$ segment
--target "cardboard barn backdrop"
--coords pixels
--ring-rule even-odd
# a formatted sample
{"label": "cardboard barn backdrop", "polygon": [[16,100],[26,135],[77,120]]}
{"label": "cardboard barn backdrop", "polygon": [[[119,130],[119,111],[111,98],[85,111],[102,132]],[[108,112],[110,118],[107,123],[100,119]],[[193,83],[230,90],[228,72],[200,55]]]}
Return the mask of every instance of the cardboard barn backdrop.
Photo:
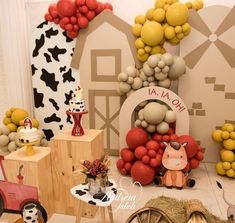
{"label": "cardboard barn backdrop", "polygon": [[[60,27],[50,23],[45,22],[38,26],[36,30],[32,56],[32,69],[34,93],[35,105],[35,115],[41,122],[44,130],[49,138],[56,134],[60,131],[72,127],[70,118],[66,116],[65,112],[68,108],[68,104],[72,92],[81,80],[81,85],[84,90],[83,95],[90,114],[83,116],[84,127],[96,129],[104,129],[105,139],[105,148],[109,149],[111,154],[118,154],[119,150],[119,114],[123,99],[116,92],[118,84],[117,79],[117,75],[129,65],[139,65],[136,55],[136,50],[134,45],[135,37],[132,35],[131,26],[109,11],[104,11],[90,22],[88,28],[80,31],[77,39],[71,40],[66,37]],[[72,60],[73,50],[75,55]],[[70,65],[72,61],[72,68]]]}

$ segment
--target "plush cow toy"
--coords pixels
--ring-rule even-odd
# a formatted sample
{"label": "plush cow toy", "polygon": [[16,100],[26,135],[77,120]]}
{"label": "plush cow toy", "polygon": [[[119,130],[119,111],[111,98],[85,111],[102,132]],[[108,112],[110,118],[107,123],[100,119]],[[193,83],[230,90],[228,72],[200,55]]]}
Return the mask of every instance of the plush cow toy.
{"label": "plush cow toy", "polygon": [[163,154],[162,160],[162,164],[163,166],[166,170],[163,176],[161,177],[157,177],[155,181],[155,183],[159,185],[159,184],[164,185],[168,188],[176,187],[177,189],[181,189],[185,186],[193,187],[195,184],[195,180],[191,179],[188,179],[188,177],[183,171],[187,165],[188,161],[187,155],[185,149],[186,144],[187,146],[187,142],[182,144],[181,145],[179,142],[173,141],[169,143],[163,143],[167,146]]}

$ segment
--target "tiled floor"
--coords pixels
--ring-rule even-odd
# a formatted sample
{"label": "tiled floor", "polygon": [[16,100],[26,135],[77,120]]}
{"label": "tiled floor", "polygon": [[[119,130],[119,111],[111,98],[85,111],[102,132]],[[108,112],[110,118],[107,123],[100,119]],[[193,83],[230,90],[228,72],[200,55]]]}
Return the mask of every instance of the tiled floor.
{"label": "tiled floor", "polygon": [[[128,195],[132,195],[132,199],[135,195],[137,202],[134,203],[134,209],[117,209],[120,204],[120,200],[113,203],[114,221],[116,223],[124,223],[127,218],[136,210],[144,206],[144,205],[149,199],[157,197],[162,195],[172,197],[179,199],[197,199],[201,200],[206,207],[214,214],[226,220],[226,213],[228,205],[224,201],[222,197],[222,191],[218,188],[216,184],[216,179],[221,183],[225,190],[227,199],[232,203],[235,204],[235,179],[231,180],[227,178],[218,176],[214,170],[214,164],[202,163],[199,169],[192,171],[191,176],[193,178],[196,180],[196,186],[190,190],[189,188],[181,190],[171,189],[167,189],[162,187],[150,186],[143,187],[143,191],[141,193],[141,188],[138,186],[133,186],[132,183],[131,178],[127,177],[122,177],[116,169],[115,164],[115,158],[113,158],[113,164],[110,173],[110,178],[114,179],[118,184],[118,188],[123,188],[127,191]],[[48,223],[75,223],[75,216],[69,216],[54,214]],[[94,219],[87,219],[83,218],[80,223],[99,223],[99,214],[98,211]],[[127,202],[129,205],[133,205],[133,200]],[[109,222],[107,215],[107,222]],[[7,222],[5,221],[0,221],[1,222]]]}

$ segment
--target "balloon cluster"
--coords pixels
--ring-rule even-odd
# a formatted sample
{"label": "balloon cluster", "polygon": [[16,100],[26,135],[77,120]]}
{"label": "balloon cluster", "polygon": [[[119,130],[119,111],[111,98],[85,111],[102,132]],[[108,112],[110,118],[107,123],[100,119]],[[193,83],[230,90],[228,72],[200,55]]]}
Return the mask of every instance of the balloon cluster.
{"label": "balloon cluster", "polygon": [[53,22],[56,24],[59,24],[62,29],[66,30],[66,35],[72,39],[77,37],[80,29],[83,29],[87,27],[89,22],[90,21],[97,15],[103,11],[104,10],[108,10],[112,11],[113,9],[112,5],[109,3],[102,3],[95,0],[60,0],[55,4],[51,4],[48,9],[48,11],[45,15],[45,19],[48,21]]}
{"label": "balloon cluster", "polygon": [[213,140],[221,144],[220,156],[221,160],[221,161],[216,164],[216,172],[221,175],[225,175],[231,178],[235,178],[235,126],[231,123],[225,123],[222,127],[221,129],[218,129],[213,132],[212,135]]}
{"label": "balloon cluster", "polygon": [[184,171],[186,173],[193,169],[198,168],[199,164],[203,160],[203,156],[202,149],[196,142],[193,138],[187,135],[182,136],[178,137],[174,132],[174,131],[171,127],[166,134],[160,134],[156,133],[151,136],[148,135],[146,131],[140,128],[132,128],[128,133],[126,137],[127,148],[123,148],[120,153],[121,158],[117,161],[116,165],[122,175],[126,175],[131,174],[131,176],[134,180],[140,182],[143,186],[152,183],[155,175],[161,174],[162,167],[162,154],[164,153],[165,147],[164,142],[177,141],[181,143],[188,142],[186,147],[186,151],[188,159],[188,163]]}
{"label": "balloon cluster", "polygon": [[149,102],[149,103],[145,105],[145,107],[140,110],[139,110],[137,119],[135,122],[135,126],[137,127],[144,128],[147,132],[152,133],[157,132],[161,134],[166,134],[169,130],[170,126],[169,125],[176,122],[176,116],[174,112],[168,108],[165,104],[161,104],[157,102]]}
{"label": "balloon cluster", "polygon": [[[14,132],[18,131],[22,128],[23,128],[24,123],[24,119],[29,116],[29,113],[25,110],[21,108],[11,108],[5,112],[5,116],[2,121],[5,126],[7,126],[10,131],[10,132]],[[32,123],[33,127],[38,128],[39,126],[39,121],[36,119],[32,119]]]}
{"label": "balloon cluster", "polygon": [[172,44],[178,44],[183,38],[189,34],[191,29],[190,25],[187,21],[189,16],[189,9],[193,8],[197,10],[203,8],[203,3],[201,0],[197,0],[193,2],[187,2],[186,4],[180,3],[176,0],[156,0],[155,7],[148,10],[145,15],[140,15],[136,16],[135,20],[135,24],[132,29],[133,34],[137,37],[135,44],[138,51],[137,57],[141,62],[145,62],[149,56],[158,53],[165,53],[164,45],[165,41],[169,42]]}
{"label": "balloon cluster", "polygon": [[185,73],[186,69],[185,61],[181,57],[172,55],[168,53],[163,54],[159,54],[151,55],[143,65],[143,67],[139,70],[132,66],[128,66],[125,71],[119,74],[118,77],[119,84],[118,93],[121,95],[125,95],[129,96],[133,92],[143,87],[154,86],[158,86],[166,88],[170,88],[172,80],[175,80]]}

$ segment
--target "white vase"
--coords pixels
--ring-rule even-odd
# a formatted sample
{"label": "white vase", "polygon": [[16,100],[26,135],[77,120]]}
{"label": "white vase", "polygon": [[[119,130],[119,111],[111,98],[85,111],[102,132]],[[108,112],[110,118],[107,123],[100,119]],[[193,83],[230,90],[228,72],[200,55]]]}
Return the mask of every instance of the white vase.
{"label": "white vase", "polygon": [[88,189],[89,193],[93,196],[94,195],[96,195],[100,193],[105,193],[106,191],[107,177],[101,178],[95,178],[97,179],[89,178],[88,176]]}
{"label": "white vase", "polygon": [[24,205],[23,213],[23,217],[24,223],[38,223],[38,211],[36,205],[37,204],[30,203],[28,204],[25,206]]}

